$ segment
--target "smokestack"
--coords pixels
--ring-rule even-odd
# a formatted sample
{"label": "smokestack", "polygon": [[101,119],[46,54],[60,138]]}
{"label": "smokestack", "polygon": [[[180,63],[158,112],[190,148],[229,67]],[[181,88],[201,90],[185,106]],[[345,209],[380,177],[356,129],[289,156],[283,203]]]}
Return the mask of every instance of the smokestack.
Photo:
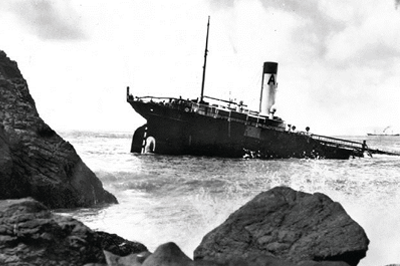
{"label": "smokestack", "polygon": [[274,62],[264,62],[263,68],[262,79],[262,85],[261,90],[260,101],[259,112],[264,115],[268,115],[271,113],[273,113],[272,108],[275,102],[275,96],[277,85],[277,71],[278,63]]}

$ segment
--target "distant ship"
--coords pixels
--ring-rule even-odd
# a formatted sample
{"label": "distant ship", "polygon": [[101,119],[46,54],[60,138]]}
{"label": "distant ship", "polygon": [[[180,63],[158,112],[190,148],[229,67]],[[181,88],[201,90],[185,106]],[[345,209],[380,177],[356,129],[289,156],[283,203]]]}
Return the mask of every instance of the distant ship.
{"label": "distant ship", "polygon": [[208,46],[209,24],[210,20],[208,19],[203,71],[203,76],[200,97],[192,100],[172,97],[133,96],[127,87],[127,101],[137,113],[146,119],[147,123],[137,129],[134,133],[130,152],[139,153],[150,153],[174,155],[185,155],[231,157],[236,158],[261,158],[265,159],[280,158],[308,158],[347,159],[353,157],[363,157],[365,152],[369,151],[365,141],[359,142],[314,134],[310,133],[309,128],[304,131],[299,131],[293,126],[287,124],[279,117],[275,115],[276,110],[274,109],[278,64],[274,62],[264,62],[262,70],[262,80],[259,107],[258,111],[248,109],[246,105],[241,102],[219,99],[204,95],[204,89]]}
{"label": "distant ship", "polygon": [[393,133],[393,130],[392,133],[388,133],[387,130],[392,127],[391,126],[387,126],[382,132],[383,133],[367,133],[368,136],[377,136],[381,137],[384,136],[382,137],[393,136],[400,136],[400,133]]}

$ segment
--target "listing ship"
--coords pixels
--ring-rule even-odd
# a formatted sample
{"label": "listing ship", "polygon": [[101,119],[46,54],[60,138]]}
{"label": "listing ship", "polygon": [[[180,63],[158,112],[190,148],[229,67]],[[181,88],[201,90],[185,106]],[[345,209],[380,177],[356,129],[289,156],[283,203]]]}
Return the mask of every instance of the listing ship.
{"label": "listing ship", "polygon": [[208,19],[201,92],[200,97],[192,100],[172,97],[133,96],[127,87],[127,101],[137,113],[147,120],[146,124],[138,128],[134,133],[130,152],[139,153],[150,153],[174,155],[188,155],[245,158],[249,157],[266,159],[279,158],[308,158],[347,159],[353,157],[363,157],[365,153],[370,151],[367,146],[365,141],[359,142],[309,133],[309,127],[304,131],[299,131],[293,126],[287,124],[279,117],[275,115],[276,111],[274,107],[277,84],[277,78],[278,62],[264,62],[262,70],[262,80],[259,107],[258,111],[248,109],[244,103],[204,96],[204,88],[208,46],[209,23]]}

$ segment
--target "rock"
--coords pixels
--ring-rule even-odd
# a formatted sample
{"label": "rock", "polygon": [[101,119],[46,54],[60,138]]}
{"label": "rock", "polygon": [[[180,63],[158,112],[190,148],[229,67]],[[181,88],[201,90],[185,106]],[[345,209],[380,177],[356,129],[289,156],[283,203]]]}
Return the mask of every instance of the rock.
{"label": "rock", "polygon": [[3,51],[0,51],[0,167],[0,199],[28,197],[32,197],[51,208],[89,207],[95,204],[112,203],[117,203],[116,197],[103,189],[102,183],[80,158],[71,144],[65,141],[39,117],[34,101],[29,92],[28,87],[15,62],[10,60]]}
{"label": "rock", "polygon": [[[52,213],[42,204],[30,198],[29,199],[7,200],[0,201],[0,265],[80,265],[91,264],[93,265],[106,263],[103,249],[108,249],[107,245],[101,245],[99,239],[98,233],[93,231],[80,222],[72,218]],[[137,242],[136,246],[146,249],[147,248]],[[108,235],[109,242],[113,235]],[[117,237],[116,242],[120,241],[121,237]],[[117,252],[121,254],[126,251],[122,250]],[[134,246],[132,242],[127,244]],[[115,247],[110,248],[115,251]]]}
{"label": "rock", "polygon": [[[266,255],[262,255],[252,254],[254,255],[250,255],[245,258],[241,258],[239,257],[235,258],[233,257],[229,258],[226,262],[221,265],[228,266],[296,266],[294,263],[281,259],[271,256]],[[200,261],[194,261],[197,263]]]}
{"label": "rock", "polygon": [[145,266],[194,266],[193,261],[183,253],[179,247],[173,242],[171,242],[161,245],[144,261],[142,265]]}
{"label": "rock", "polygon": [[329,263],[310,261],[304,262],[300,265],[297,265],[291,262],[271,256],[268,256],[256,254],[251,254],[245,258],[228,256],[224,262],[219,262],[203,260],[199,260],[193,261],[185,255],[175,243],[170,242],[159,246],[153,254],[147,251],[138,254],[134,254],[123,256],[116,255],[106,251],[104,251],[107,263],[108,266],[349,266],[346,264],[337,262]]}
{"label": "rock", "polygon": [[[194,266],[236,266],[233,264],[223,264],[212,261],[198,260],[199,261],[194,261]],[[239,265],[242,266],[244,265]]]}
{"label": "rock", "polygon": [[136,254],[141,253],[143,257],[144,253],[142,252],[148,252],[147,248],[143,244],[129,241],[115,234],[111,234],[104,232],[97,231],[95,234],[95,245],[100,247],[103,249],[119,256],[126,256],[132,254]]}
{"label": "rock", "polygon": [[[275,257],[256,254],[252,254],[246,258],[228,256],[224,262],[218,262],[210,260],[199,260],[193,261],[183,253],[179,247],[175,243],[171,242],[159,246],[154,253],[149,256],[143,263],[142,266],[296,266],[295,264]],[[119,265],[124,266],[133,265],[138,265],[133,256],[129,258],[118,258],[107,265],[110,266],[114,266]]]}
{"label": "rock", "polygon": [[304,261],[296,265],[299,266],[348,266],[350,265],[345,262],[341,261],[318,261],[320,262],[312,261]]}
{"label": "rock", "polygon": [[369,241],[363,229],[351,219],[339,203],[334,202],[328,197],[320,193],[310,194],[296,191],[286,187],[277,187],[265,192],[261,193],[234,213],[221,225],[207,234],[194,252],[194,261],[203,260],[226,261],[228,257],[247,258],[258,255],[272,256],[290,261],[294,263],[299,263],[303,261],[312,261],[319,262],[323,261],[344,262],[351,266],[355,266],[366,254],[368,247]]}
{"label": "rock", "polygon": [[46,265],[82,265],[86,263],[105,262],[104,256],[102,250],[98,247],[91,246],[94,236],[92,231],[81,223],[71,218],[58,215],[51,214],[45,206],[31,199],[21,199],[19,200],[12,200],[0,201],[0,254],[4,254],[0,258],[0,265],[6,265],[10,264],[17,265]]}
{"label": "rock", "polygon": [[138,254],[132,254],[125,256],[119,256],[109,252],[105,251],[104,252],[106,259],[106,261],[108,266],[141,266],[144,261],[152,253],[145,251],[147,252],[142,252]]}
{"label": "rock", "polygon": [[0,186],[0,198],[18,198],[28,194],[29,186],[27,179],[20,175],[14,172],[13,168],[14,164],[8,138],[1,123],[0,125]]}

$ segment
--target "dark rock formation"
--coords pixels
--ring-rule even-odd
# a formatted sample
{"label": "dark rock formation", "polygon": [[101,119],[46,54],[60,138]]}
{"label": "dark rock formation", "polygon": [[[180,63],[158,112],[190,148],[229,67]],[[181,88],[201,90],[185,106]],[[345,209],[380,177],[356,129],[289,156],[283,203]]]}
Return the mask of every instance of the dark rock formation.
{"label": "dark rock formation", "polygon": [[[194,261],[187,257],[175,243],[171,242],[159,246],[154,253],[147,257],[147,259],[143,262],[142,266],[160,266],[158,265],[167,266],[268,266],[296,266],[294,263],[270,256],[261,255],[257,254],[251,255],[246,258],[236,257],[229,257],[223,262],[219,262],[204,260],[198,260]],[[123,260],[126,263],[121,263],[122,260],[118,260],[120,266],[137,265],[141,265],[131,261],[126,264],[127,260]],[[115,263],[109,263],[108,266],[114,266],[119,265]],[[342,265],[325,265],[321,264],[320,266],[344,266]],[[316,265],[302,265],[305,266],[318,266]]]}
{"label": "dark rock formation", "polygon": [[106,263],[103,249],[120,254],[127,254],[125,247],[118,250],[114,243],[121,247],[130,246],[133,251],[138,252],[147,251],[147,248],[141,244],[128,241],[114,235],[93,231],[78,221],[69,217],[53,214],[42,204],[32,199],[27,198],[16,200],[6,200],[0,201],[0,265],[82,265],[90,263]]}
{"label": "dark rock formation", "polygon": [[193,262],[190,258],[186,256],[176,244],[171,242],[161,245],[143,262],[142,266],[157,266],[161,265],[166,266],[192,266]]}
{"label": "dark rock formation", "polygon": [[319,193],[309,194],[295,191],[285,187],[278,187],[262,193],[234,213],[221,225],[206,235],[194,253],[194,260],[205,260],[225,261],[230,257],[247,258],[259,255],[268,255],[298,263],[306,261],[303,265],[312,265],[316,262],[323,261],[344,262],[350,265],[355,266],[366,254],[368,247],[369,241],[363,229],[349,217],[340,204],[332,201],[329,197]]}
{"label": "dark rock formation", "polygon": [[111,234],[104,232],[95,232],[95,245],[114,254],[121,256],[126,256],[132,254],[136,254],[146,252],[147,248],[143,244],[135,242],[131,242],[115,234]]}
{"label": "dark rock formation", "polygon": [[35,103],[29,92],[28,87],[15,62],[10,60],[3,51],[0,51],[0,199],[28,197],[32,197],[49,207],[54,208],[84,207],[104,203],[117,203],[116,197],[103,189],[102,183],[80,158],[71,144],[65,141],[40,118],[36,108]]}
{"label": "dark rock formation", "polygon": [[255,254],[251,254],[245,258],[239,257],[230,257],[223,262],[219,262],[203,260],[198,260],[194,261],[187,257],[175,243],[171,242],[159,246],[153,254],[149,252],[144,252],[123,256],[119,256],[104,250],[107,264],[87,264],[84,266],[161,266],[159,265],[166,266],[349,266],[348,264],[342,261],[304,261],[298,264],[271,256]]}
{"label": "dark rock formation", "polygon": [[295,266],[348,266],[350,265],[345,262],[341,261],[308,261],[304,261],[300,263]]}
{"label": "dark rock formation", "polygon": [[107,266],[141,266],[144,261],[151,253],[147,251],[148,252],[143,252],[136,254],[132,254],[124,256],[119,256],[109,252],[105,251],[104,252],[106,258]]}

